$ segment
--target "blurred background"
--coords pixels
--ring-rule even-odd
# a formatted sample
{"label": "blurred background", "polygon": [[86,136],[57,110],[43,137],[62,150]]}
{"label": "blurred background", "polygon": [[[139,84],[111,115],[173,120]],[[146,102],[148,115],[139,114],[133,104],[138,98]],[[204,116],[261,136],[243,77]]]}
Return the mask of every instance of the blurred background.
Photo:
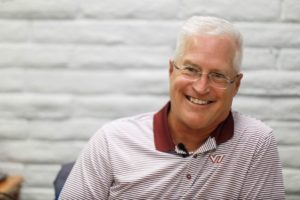
{"label": "blurred background", "polygon": [[115,2],[106,0],[0,0],[0,170],[10,175],[21,175],[24,179],[21,191],[21,200],[46,200],[54,198],[53,182],[61,164],[74,161],[87,141],[104,123],[117,118],[160,109],[168,99],[168,60],[173,54],[177,32],[182,22],[192,15],[210,15],[223,17],[235,23],[244,36],[245,49],[243,65],[244,76],[240,92],[234,102],[234,109],[258,118],[272,127],[275,132],[283,165],[287,199],[300,199],[300,28],[300,0],[294,0],[168,0],[119,0]]}

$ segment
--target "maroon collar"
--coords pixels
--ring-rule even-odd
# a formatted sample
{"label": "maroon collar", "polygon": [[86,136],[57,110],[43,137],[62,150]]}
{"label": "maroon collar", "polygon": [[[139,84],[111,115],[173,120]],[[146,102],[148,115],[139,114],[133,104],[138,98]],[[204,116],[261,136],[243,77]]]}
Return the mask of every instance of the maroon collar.
{"label": "maroon collar", "polygon": [[[168,121],[168,114],[170,107],[170,102],[168,102],[161,110],[154,115],[153,125],[154,133],[154,141],[156,149],[163,152],[167,152],[173,150],[175,146],[175,145],[172,140],[169,126]],[[215,138],[217,145],[218,145],[227,141],[232,138],[233,134],[234,127],[234,123],[231,111],[230,113],[226,119],[211,133],[211,136]]]}

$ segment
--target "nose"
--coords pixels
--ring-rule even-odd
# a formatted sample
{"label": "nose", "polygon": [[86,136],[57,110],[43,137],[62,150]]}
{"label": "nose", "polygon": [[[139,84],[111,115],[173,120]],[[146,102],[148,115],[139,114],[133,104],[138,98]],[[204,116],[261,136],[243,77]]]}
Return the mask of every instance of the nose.
{"label": "nose", "polygon": [[200,94],[204,94],[209,92],[209,79],[207,74],[203,74],[195,80],[193,82],[192,86],[195,91]]}

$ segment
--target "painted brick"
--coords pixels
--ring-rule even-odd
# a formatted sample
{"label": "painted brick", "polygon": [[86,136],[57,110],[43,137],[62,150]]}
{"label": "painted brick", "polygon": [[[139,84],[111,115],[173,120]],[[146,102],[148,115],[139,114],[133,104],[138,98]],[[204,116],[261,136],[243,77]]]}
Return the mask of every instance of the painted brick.
{"label": "painted brick", "polygon": [[86,68],[109,69],[115,69],[119,68],[123,69],[148,68],[150,69],[155,68],[167,69],[168,65],[168,60],[171,56],[172,52],[170,47],[161,47],[153,46],[149,47],[143,46],[120,46],[114,47],[84,46],[80,46],[74,51],[74,55],[72,60],[69,66],[76,68]]}
{"label": "painted brick", "polygon": [[67,67],[71,59],[73,48],[72,46],[47,45],[35,45],[13,44],[9,45],[5,44],[0,46],[0,67],[15,67],[24,68],[24,67],[31,68],[63,68]]}
{"label": "painted brick", "polygon": [[233,20],[247,20],[251,21],[253,20],[258,21],[262,21],[277,20],[280,15],[280,0],[275,0],[271,3],[267,0],[242,0],[244,1],[236,0],[225,1],[221,0],[212,0],[208,1],[202,0],[191,0],[187,1],[182,1],[183,5],[182,14],[185,18],[192,15],[214,15],[227,18]]}
{"label": "painted brick", "polygon": [[18,47],[21,45],[7,44],[0,44],[0,67],[3,68],[20,66],[19,61],[19,60],[24,52],[25,51],[21,48]]}
{"label": "painted brick", "polygon": [[288,194],[285,196],[287,200],[299,200],[300,199],[300,195],[294,194]]}
{"label": "painted brick", "polygon": [[172,52],[171,47],[159,47],[155,46],[147,47],[135,47],[122,46],[118,47],[96,46],[92,45],[90,46],[84,45],[76,48],[71,45],[53,45],[49,44],[31,45],[0,45],[0,68],[10,68],[14,67],[23,68],[37,68],[41,69],[48,68],[54,69],[55,68],[66,68],[70,67],[75,68],[95,68],[99,69],[116,68],[162,68],[168,66],[168,60],[171,56]]}
{"label": "painted brick", "polygon": [[20,69],[0,69],[0,81],[1,79],[0,90],[2,92],[22,92],[24,88],[24,70]]}
{"label": "painted brick", "polygon": [[279,153],[282,163],[283,161],[283,166],[287,168],[300,168],[300,161],[296,155],[299,155],[300,153],[300,146],[279,146]]}
{"label": "painted brick", "polygon": [[9,175],[22,175],[24,174],[24,170],[25,166],[23,163],[11,162],[7,162],[3,161],[3,158],[2,160],[0,156],[0,171]]}
{"label": "painted brick", "polygon": [[300,2],[297,0],[286,0],[282,2],[284,3],[283,4],[282,15],[283,20],[288,21],[292,21],[299,22],[300,20],[300,11],[299,13],[300,7]]}
{"label": "painted brick", "polygon": [[270,48],[264,49],[266,48],[245,48],[244,51],[243,60],[241,69],[244,70],[269,70],[276,69],[276,63],[278,54],[277,50]]}
{"label": "painted brick", "polygon": [[300,70],[300,60],[299,56],[300,54],[300,50],[298,49],[284,49],[282,50],[281,50],[279,55],[278,62],[278,67],[279,69],[290,70]]}
{"label": "painted brick", "polygon": [[257,47],[265,47],[286,48],[291,47],[296,48],[300,48],[300,37],[298,37],[300,33],[300,25],[293,23],[259,23],[253,22],[255,23],[238,23],[237,26],[240,30],[244,38],[244,42],[246,46]]}
{"label": "painted brick", "polygon": [[299,134],[300,127],[300,123],[296,121],[297,122],[281,121],[273,121],[268,123],[274,130],[275,135],[276,133],[276,138],[279,144],[282,145],[300,145],[300,132]]}
{"label": "painted brick", "polygon": [[150,0],[146,0],[142,1],[138,0],[120,0],[112,6],[111,1],[107,0],[98,1],[96,0],[84,0],[81,4],[82,15],[88,17],[99,18],[103,19],[120,18],[127,18],[150,19],[175,19],[179,10],[179,0],[162,0],[154,2]]}
{"label": "painted brick", "polygon": [[54,199],[54,190],[53,188],[49,188],[33,187],[24,187],[26,188],[22,188],[21,192],[21,196],[22,200],[45,200]]}
{"label": "painted brick", "polygon": [[114,45],[118,44],[143,45],[160,45],[173,44],[175,40],[177,31],[178,31],[180,23],[176,21],[133,21],[129,20],[117,21],[99,21],[79,20],[74,22],[66,21],[59,21],[33,22],[33,31],[32,40],[38,42],[44,42],[48,43],[51,42],[55,43],[59,42],[70,43],[76,43],[105,44]]}
{"label": "painted brick", "polygon": [[290,193],[296,193],[297,196],[299,196],[300,186],[299,184],[300,180],[300,173],[299,169],[287,169],[289,168],[285,169],[284,168],[283,172],[285,183],[285,187],[287,192]]}
{"label": "painted brick", "polygon": [[[164,70],[151,70],[151,76],[149,76],[149,70],[128,70],[120,72],[121,71],[80,71],[67,71],[57,70],[27,71],[25,79],[26,79],[25,83],[26,91],[45,93],[44,92],[50,93],[48,92],[64,93],[64,92],[85,94],[94,93],[144,93],[154,93],[159,94],[166,93],[168,80],[167,68]],[[118,77],[122,75],[122,79]]]}
{"label": "painted brick", "polygon": [[0,144],[1,145],[0,154],[3,160],[8,160],[16,162],[31,163],[42,164],[46,164],[63,163],[72,161],[76,158],[86,142],[79,141],[67,142],[60,142],[54,141],[56,142],[44,141],[33,140],[21,141],[15,141],[9,142],[1,139]]}
{"label": "painted brick", "polygon": [[298,98],[276,97],[265,97],[237,96],[233,103],[233,110],[237,110],[248,115],[252,116],[265,121],[272,120],[284,121],[295,120],[300,120],[300,113],[298,112],[300,109],[300,102]]}
{"label": "painted brick", "polygon": [[0,117],[22,117],[30,119],[37,118],[45,118],[60,119],[65,118],[70,116],[71,104],[71,100],[70,96],[64,95],[58,95],[54,96],[50,95],[42,95],[20,94],[4,94],[0,96]]}
{"label": "painted brick", "polygon": [[79,97],[75,100],[76,108],[74,115],[80,117],[85,116],[92,117],[96,117],[115,118],[129,116],[136,114],[139,114],[144,112],[148,112],[157,111],[167,102],[168,98],[167,96],[146,96],[138,95],[140,96],[118,95],[107,95],[105,96],[97,96],[83,97]]}
{"label": "painted brick", "polygon": [[24,186],[29,187],[53,187],[53,182],[57,174],[59,169],[60,169],[60,165],[26,165],[24,173]]}
{"label": "painted brick", "polygon": [[24,120],[16,120],[0,119],[0,140],[4,139],[15,139],[19,140],[22,139],[26,140],[28,137],[29,133],[28,126],[28,122]]}
{"label": "painted brick", "polygon": [[13,19],[46,19],[50,18],[59,19],[66,19],[75,18],[77,14],[78,8],[78,0],[53,0],[49,1],[45,0],[20,0],[16,1],[8,0],[2,0],[0,3],[0,18]]}
{"label": "painted brick", "polygon": [[[12,21],[0,20],[0,28],[1,26],[0,33],[0,42],[23,42],[28,40],[29,38],[29,24],[31,23],[22,20],[18,21]],[[1,9],[1,1],[0,3],[0,11]]]}
{"label": "painted brick", "polygon": [[35,120],[30,123],[28,128],[30,133],[30,138],[35,139],[48,141],[53,140],[88,140],[104,123],[109,120],[99,119],[77,118],[73,119],[64,121],[57,121]]}
{"label": "painted brick", "polygon": [[[269,71],[266,70],[262,71],[245,71],[241,86],[240,94],[253,95],[276,96],[281,95],[279,96],[300,96],[300,81],[299,77],[300,75],[300,71]],[[279,93],[280,90],[280,94]]]}

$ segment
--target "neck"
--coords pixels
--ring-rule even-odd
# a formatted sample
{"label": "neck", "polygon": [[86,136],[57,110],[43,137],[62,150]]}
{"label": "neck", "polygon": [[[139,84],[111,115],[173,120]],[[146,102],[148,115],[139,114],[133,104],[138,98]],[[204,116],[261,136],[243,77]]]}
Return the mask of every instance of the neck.
{"label": "neck", "polygon": [[192,129],[178,123],[176,123],[169,115],[168,120],[171,134],[174,144],[182,143],[184,144],[187,151],[192,152],[199,148],[205,141],[214,130],[217,126],[205,129]]}

